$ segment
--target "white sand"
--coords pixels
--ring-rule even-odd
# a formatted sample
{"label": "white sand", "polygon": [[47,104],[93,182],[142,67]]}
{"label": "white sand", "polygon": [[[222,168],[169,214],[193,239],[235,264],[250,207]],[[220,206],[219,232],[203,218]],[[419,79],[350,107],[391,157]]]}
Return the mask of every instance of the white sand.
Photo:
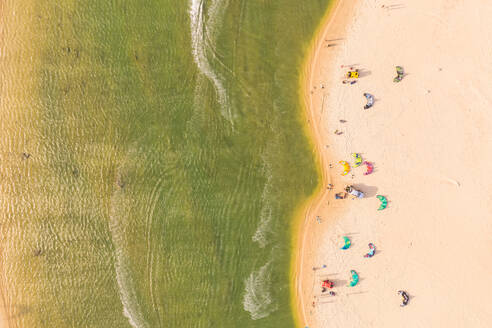
{"label": "white sand", "polygon": [[[312,64],[310,114],[321,155],[326,183],[335,183],[335,193],[346,184],[360,185],[360,189],[367,192],[368,198],[360,200],[334,200],[333,191],[326,191],[311,207],[302,231],[297,282],[303,327],[490,327],[492,323],[492,218],[492,35],[492,0],[414,0],[410,1],[342,0],[332,24],[325,29],[318,52]],[[338,159],[352,162],[351,152],[357,152],[375,164],[375,173],[364,177],[365,166],[353,169],[354,176],[341,177]],[[365,72],[355,85],[341,84],[344,72],[341,65],[353,65]],[[325,276],[335,280],[337,297],[321,296],[320,279]],[[362,279],[355,288],[346,287],[350,269],[355,269]],[[363,111],[364,92],[372,93],[377,100],[372,108]],[[403,66],[407,74],[400,83],[393,83],[396,65]],[[411,297],[408,307],[400,307],[399,289],[407,290]],[[378,212],[379,203],[374,194],[386,195],[390,202],[387,209]],[[369,242],[375,243],[378,251],[372,259],[363,258]],[[345,31],[339,27],[348,16],[339,14],[348,8],[355,8]],[[343,235],[350,236],[354,245],[348,250],[340,250]],[[333,134],[335,128],[344,132],[338,136]],[[328,267],[315,271],[311,270],[324,264]],[[322,223],[316,223],[315,215],[322,217]]]}

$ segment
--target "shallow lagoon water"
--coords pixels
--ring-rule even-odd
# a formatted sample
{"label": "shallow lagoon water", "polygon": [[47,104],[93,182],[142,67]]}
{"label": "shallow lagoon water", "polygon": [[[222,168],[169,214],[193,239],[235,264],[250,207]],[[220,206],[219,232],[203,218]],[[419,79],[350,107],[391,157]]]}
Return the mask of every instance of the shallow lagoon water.
{"label": "shallow lagoon water", "polygon": [[20,3],[10,0],[3,7],[4,42],[1,54],[2,77],[0,165],[2,276],[4,298],[12,327],[292,327],[294,323],[290,304],[289,276],[294,210],[316,189],[317,175],[310,143],[304,133],[299,80],[306,49],[328,5],[327,0],[313,0],[308,4],[293,0],[277,1],[163,1],[155,0],[144,3],[112,1],[36,1]]}

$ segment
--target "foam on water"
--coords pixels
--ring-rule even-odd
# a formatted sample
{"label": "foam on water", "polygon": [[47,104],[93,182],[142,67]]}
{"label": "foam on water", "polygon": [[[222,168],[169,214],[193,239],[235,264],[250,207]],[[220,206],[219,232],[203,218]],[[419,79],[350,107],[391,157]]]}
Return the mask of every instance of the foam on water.
{"label": "foam on water", "polygon": [[212,66],[209,56],[210,53],[215,61],[221,64],[214,52],[216,32],[221,24],[221,19],[228,4],[228,0],[213,0],[208,12],[208,19],[205,19],[204,8],[204,0],[191,0],[189,13],[191,24],[192,53],[194,60],[200,72],[210,80],[214,85],[221,108],[221,114],[233,125],[233,120],[231,110],[229,104],[226,90],[223,83],[223,79],[217,71]]}
{"label": "foam on water", "polygon": [[268,235],[271,231],[271,224],[273,212],[271,193],[273,187],[272,183],[272,179],[271,166],[266,159],[264,154],[263,159],[264,165],[264,169],[267,180],[264,186],[261,198],[261,202],[262,206],[260,214],[260,222],[257,229],[251,239],[256,242],[263,248],[268,244]]}
{"label": "foam on water", "polygon": [[272,220],[272,208],[267,204],[262,207],[260,215],[260,222],[257,229],[251,239],[256,242],[263,248],[268,244],[268,235],[270,231],[270,224]]}
{"label": "foam on water", "polygon": [[[275,191],[273,173],[273,169],[272,165],[276,162],[275,155],[278,150],[280,143],[278,139],[278,135],[274,134],[267,144],[266,147],[261,156],[263,165],[262,166],[262,173],[266,178],[261,197],[261,208],[259,222],[257,229],[251,239],[256,242],[263,248],[269,243],[269,237],[271,237],[275,230],[273,226],[273,218],[277,217],[279,209],[278,205],[280,201],[279,197],[279,193]],[[278,118],[272,117],[271,122],[272,130],[275,131],[279,129]],[[275,103],[275,108],[278,108]]]}
{"label": "foam on water", "polygon": [[145,217],[146,217],[146,228],[147,250],[147,263],[149,270],[149,291],[151,298],[153,306],[153,310],[157,312],[157,317],[160,323],[161,316],[159,314],[159,309],[156,298],[154,294],[153,278],[154,258],[154,253],[152,245],[152,221],[154,217],[154,212],[162,192],[162,178],[159,178],[156,183],[154,187],[150,196],[150,200],[147,209]]}
{"label": "foam on water", "polygon": [[111,201],[110,216],[110,221],[109,226],[113,243],[115,250],[115,265],[116,279],[118,284],[120,297],[123,308],[123,313],[133,328],[144,328],[149,326],[144,317],[137,299],[136,290],[129,270],[128,255],[124,253],[128,247],[126,244],[124,234],[125,228],[124,224],[129,221],[125,215],[126,211],[125,200],[121,190],[116,190],[113,194]]}
{"label": "foam on water", "polygon": [[266,317],[277,309],[277,305],[273,302],[270,291],[271,283],[271,261],[269,261],[258,270],[252,272],[249,277],[245,281],[245,293],[243,299],[243,308],[250,313],[250,315],[253,320],[257,320]]}

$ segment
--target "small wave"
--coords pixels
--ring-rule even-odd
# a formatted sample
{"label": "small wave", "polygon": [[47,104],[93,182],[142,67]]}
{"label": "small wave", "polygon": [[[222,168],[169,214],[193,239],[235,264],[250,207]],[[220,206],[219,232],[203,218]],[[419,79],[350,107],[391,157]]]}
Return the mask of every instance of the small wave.
{"label": "small wave", "polygon": [[272,232],[271,227],[273,218],[276,213],[278,201],[275,196],[273,184],[273,178],[271,160],[269,159],[269,155],[274,147],[274,143],[270,143],[262,156],[263,166],[262,170],[267,180],[264,185],[261,197],[261,201],[260,222],[257,229],[251,239],[256,242],[263,248],[269,243],[269,236]]}
{"label": "small wave", "polygon": [[272,185],[272,175],[270,166],[264,157],[264,170],[267,177],[267,180],[264,186],[261,198],[261,202],[262,206],[260,214],[260,222],[256,231],[252,237],[252,240],[258,243],[262,249],[268,244],[268,236],[271,231],[271,224],[273,213],[272,202],[274,201],[270,198],[273,186]]}
{"label": "small wave", "polygon": [[126,268],[128,267],[126,260],[127,257],[122,250],[123,246],[119,246],[121,238],[118,238],[118,228],[112,224],[111,232],[115,249],[116,260],[115,263],[116,279],[118,284],[120,297],[123,307],[123,313],[133,328],[142,328],[149,326],[143,317],[137,298],[134,285],[130,274]]}
{"label": "small wave", "polygon": [[204,0],[191,0],[190,8],[189,12],[190,18],[192,46],[192,52],[194,60],[201,73],[207,77],[214,85],[217,95],[219,104],[221,105],[221,112],[222,116],[229,120],[231,124],[233,123],[231,110],[228,101],[227,93],[220,76],[213,68],[207,54],[210,51],[213,55],[213,50],[215,39],[216,31],[221,22],[221,19],[227,6],[228,1],[218,0],[213,0],[208,12],[208,18],[205,23],[204,12]]}
{"label": "small wave", "polygon": [[115,190],[111,198],[109,228],[115,250],[115,266],[116,278],[119,289],[120,299],[123,306],[123,314],[128,320],[131,326],[135,328],[145,328],[149,326],[145,319],[138,302],[136,291],[129,269],[130,265],[128,261],[129,256],[125,252],[127,245],[125,238],[125,222],[129,222],[128,214],[129,199],[125,197],[121,190]]}
{"label": "small wave", "polygon": [[250,313],[250,315],[253,320],[257,320],[266,317],[277,309],[277,308],[272,299],[270,291],[271,281],[271,261],[269,261],[257,271],[253,271],[245,281],[245,292],[243,300],[243,308]]}
{"label": "small wave", "polygon": [[272,211],[271,207],[267,205],[262,207],[260,215],[260,223],[256,231],[252,237],[252,240],[256,242],[263,248],[268,244],[268,236],[270,232],[270,224],[272,220]]}

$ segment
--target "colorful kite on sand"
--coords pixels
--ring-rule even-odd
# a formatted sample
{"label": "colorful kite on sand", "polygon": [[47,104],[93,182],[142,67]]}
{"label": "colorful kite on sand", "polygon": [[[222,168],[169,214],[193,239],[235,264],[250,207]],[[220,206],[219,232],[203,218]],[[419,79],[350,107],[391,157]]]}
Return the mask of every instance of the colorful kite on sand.
{"label": "colorful kite on sand", "polygon": [[402,290],[399,290],[398,293],[402,298],[402,303],[399,305],[402,307],[406,306],[408,303],[409,299],[409,295],[407,294],[408,293]]}
{"label": "colorful kite on sand", "polygon": [[373,171],[373,164],[371,162],[365,161],[363,163],[365,166],[366,164],[367,170],[368,171],[364,172],[364,175],[368,175],[372,173]]}
{"label": "colorful kite on sand", "polygon": [[397,66],[395,67],[397,74],[397,76],[395,77],[393,81],[395,82],[399,82],[403,79],[404,75],[404,71],[403,67],[399,66]]}
{"label": "colorful kite on sand", "polygon": [[357,167],[361,165],[362,163],[362,158],[360,154],[358,153],[352,153],[352,155],[354,158],[354,167]]}
{"label": "colorful kite on sand", "polygon": [[359,281],[359,277],[356,271],[355,270],[351,270],[351,276],[352,280],[350,282],[349,286],[352,287],[356,286],[357,285]]}
{"label": "colorful kite on sand", "polygon": [[350,248],[351,244],[351,242],[349,238],[345,236],[343,236],[344,242],[344,243],[343,247],[340,248],[344,250]]}
{"label": "colorful kite on sand", "polygon": [[378,210],[383,210],[387,207],[388,203],[388,202],[386,197],[381,195],[377,195],[376,197],[381,201],[380,208],[379,206]]}
{"label": "colorful kite on sand", "polygon": [[374,103],[374,96],[368,93],[363,93],[364,97],[366,97],[367,102],[365,106],[364,105],[364,109],[368,109],[372,107]]}
{"label": "colorful kite on sand", "polygon": [[364,255],[365,258],[369,258],[374,256],[376,249],[375,245],[373,243],[369,243],[368,245],[370,250],[369,251],[366,255]]}
{"label": "colorful kite on sand", "polygon": [[342,175],[347,175],[350,171],[350,166],[348,162],[344,161],[339,161],[339,164],[343,165],[344,171],[343,170]]}

